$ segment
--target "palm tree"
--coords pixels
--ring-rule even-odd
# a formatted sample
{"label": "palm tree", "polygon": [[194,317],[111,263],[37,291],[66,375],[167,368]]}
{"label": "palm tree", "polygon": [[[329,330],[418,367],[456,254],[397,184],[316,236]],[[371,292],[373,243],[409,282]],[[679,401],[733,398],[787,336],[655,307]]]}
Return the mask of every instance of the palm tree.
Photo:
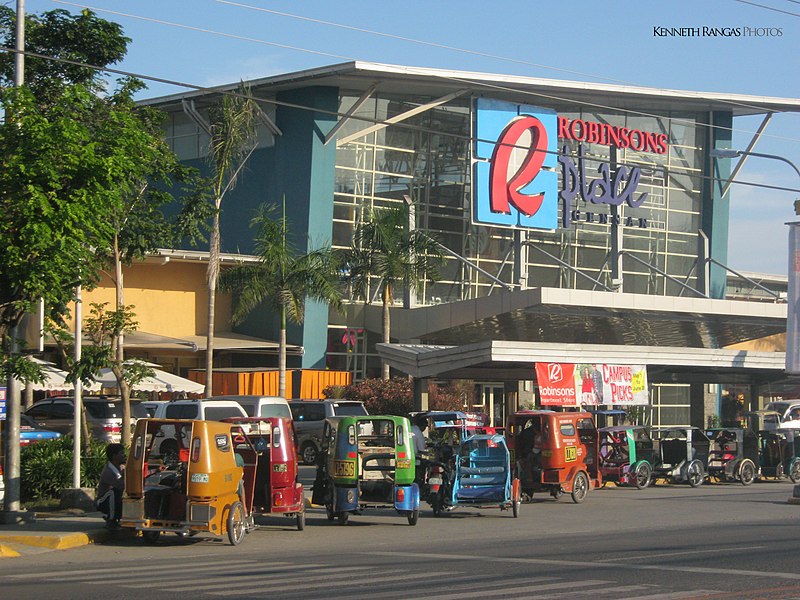
{"label": "palm tree", "polygon": [[[405,203],[396,207],[372,210],[367,213],[365,220],[358,225],[354,234],[352,246],[345,254],[344,261],[349,271],[347,279],[353,286],[353,295],[370,303],[370,283],[373,278],[377,278],[383,306],[383,343],[389,343],[391,336],[390,307],[393,303],[395,288],[401,286],[408,290],[416,289],[427,279],[436,281],[442,258],[439,243],[426,233],[409,227],[410,206]],[[382,366],[382,379],[389,379],[389,365],[384,362]]]}
{"label": "palm tree", "polygon": [[223,273],[220,283],[223,289],[233,292],[233,323],[240,323],[257,307],[263,303],[270,305],[280,316],[279,363],[279,396],[286,397],[286,339],[287,319],[299,324],[303,322],[306,298],[318,300],[338,309],[341,305],[341,294],[339,288],[339,276],[333,264],[331,251],[326,248],[312,250],[304,254],[299,253],[287,240],[288,223],[285,216],[277,219],[273,218],[273,208],[262,205],[250,225],[257,230],[255,241],[257,263],[240,265]]}
{"label": "palm tree", "polygon": [[258,107],[247,88],[241,87],[237,94],[225,96],[220,104],[209,109],[210,127],[209,159],[212,169],[212,189],[214,205],[214,212],[209,245],[209,261],[207,271],[208,306],[205,395],[209,398],[213,394],[212,386],[216,291],[219,274],[220,250],[220,214],[222,202],[226,193],[236,185],[241,170],[256,147],[256,122]]}

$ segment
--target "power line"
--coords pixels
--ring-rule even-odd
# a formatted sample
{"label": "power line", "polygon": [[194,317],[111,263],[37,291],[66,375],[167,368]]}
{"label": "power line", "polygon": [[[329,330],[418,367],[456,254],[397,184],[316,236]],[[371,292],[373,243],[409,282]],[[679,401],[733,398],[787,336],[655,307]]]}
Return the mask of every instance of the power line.
{"label": "power line", "polygon": [[[227,86],[209,87],[162,78],[109,67],[103,67],[69,59],[59,58],[29,51],[24,51],[26,56],[89,68],[101,72],[105,72],[189,89],[208,94],[219,94],[246,98],[250,97],[225,89]],[[471,143],[483,142],[496,145],[496,140],[484,139],[469,135],[461,134],[415,125],[372,118],[361,115],[350,115],[349,119],[364,121],[370,123],[397,127],[413,131],[450,137]],[[334,116],[340,118],[348,115],[344,113],[273,99],[251,97],[257,102]],[[800,192],[800,188],[792,188],[732,179],[731,183],[781,191]],[[718,184],[728,181],[708,175],[691,174],[688,176],[703,180],[708,180]],[[18,53],[17,49],[0,46],[0,52]],[[602,159],[585,156],[582,160],[592,162],[606,162]],[[640,167],[644,165],[633,163],[617,163],[619,166]],[[518,149],[530,151],[530,147],[506,144]],[[538,150],[548,154],[561,155],[558,151]],[[663,168],[657,164],[644,168]]]}
{"label": "power line", "polygon": [[744,4],[753,6],[780,13],[796,17],[800,17],[800,14],[791,12],[760,4],[746,0],[733,0],[735,1]]}
{"label": "power line", "polygon": [[[253,41],[257,43],[342,59],[355,62],[356,58],[326,53],[305,48],[284,45],[271,42],[224,33],[142,16],[68,2],[64,0],[52,0],[57,3],[72,6],[86,8],[100,12],[104,12],[120,16],[212,34],[247,41]],[[500,86],[493,86],[497,89],[546,98],[563,102],[600,108],[624,114],[657,118],[663,118],[663,116],[649,113],[567,98],[512,88],[504,88]],[[686,119],[670,117],[671,121],[677,123],[682,123],[692,126],[734,132],[732,127],[702,123]],[[439,74],[435,77],[487,87],[492,87],[492,85],[471,80],[466,80]],[[766,133],[761,136],[795,142],[800,142],[800,139],[784,137]],[[742,106],[753,108],[767,112],[772,112],[759,106],[746,105]],[[738,130],[738,132],[748,134],[756,134],[752,131]],[[656,91],[669,91],[662,88],[652,88]],[[782,110],[781,114],[794,114]],[[735,105],[734,101],[727,103]]]}
{"label": "power line", "polygon": [[348,30],[431,47],[468,54],[476,56],[515,63],[559,72],[605,80],[617,83],[626,84],[631,83],[625,81],[573,70],[561,68],[509,57],[487,53],[479,51],[388,33],[309,17],[226,0],[214,0],[218,3],[289,18]]}
{"label": "power line", "polygon": [[[393,34],[314,18],[227,0],[214,0],[218,3],[289,18],[372,35],[471,55],[545,69],[602,80],[624,85],[640,85],[638,83],[580,71],[566,69],[557,67],[489,53]],[[747,108],[754,108],[763,110],[762,107],[723,99],[722,103]],[[666,91],[665,88],[652,88],[661,91]],[[60,0],[53,0],[65,4],[70,3]],[[790,0],[796,2],[800,5],[800,0]]]}

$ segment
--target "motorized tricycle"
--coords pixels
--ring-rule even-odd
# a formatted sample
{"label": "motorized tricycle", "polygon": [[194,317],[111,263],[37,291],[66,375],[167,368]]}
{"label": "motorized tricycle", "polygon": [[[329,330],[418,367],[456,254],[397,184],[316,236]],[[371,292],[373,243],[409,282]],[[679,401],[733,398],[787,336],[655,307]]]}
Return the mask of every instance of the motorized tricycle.
{"label": "motorized tricycle", "polygon": [[433,496],[430,500],[434,515],[438,516],[444,510],[450,510],[462,504],[478,508],[500,508],[504,510],[511,509],[514,517],[518,517],[521,503],[521,488],[519,479],[512,475],[510,455],[504,435],[499,434],[475,434],[463,440],[460,444],[454,458],[454,469],[445,474],[446,479],[437,496]]}
{"label": "motorized tricycle", "polygon": [[758,445],[758,439],[755,433],[748,428],[718,428],[706,430],[706,434],[711,441],[707,471],[709,477],[713,477],[718,481],[738,481],[744,486],[751,485],[758,475],[759,454]]}
{"label": "motorized tricycle", "polygon": [[[226,534],[231,545],[240,544],[246,534],[255,528],[252,512],[257,456],[241,425],[213,421],[187,420],[140,419],[136,425],[125,473],[126,488],[120,525],[140,531],[145,542],[154,543],[162,533],[171,532],[183,536],[206,532],[219,537]],[[179,452],[158,453],[167,434],[173,437]]]}
{"label": "motorized tricycle", "polygon": [[650,485],[653,470],[654,450],[653,442],[646,427],[626,425],[605,427],[599,429],[600,441],[599,451],[600,459],[600,468],[604,482],[611,481],[621,485],[630,485],[642,490]]}
{"label": "motorized tricycle", "polygon": [[753,430],[757,432],[759,451],[759,464],[761,477],[772,477],[779,480],[787,476],[793,483],[800,483],[800,430],[794,427],[790,428],[783,427],[780,421],[781,413],[775,411],[761,410],[747,413]]}
{"label": "motorized tricycle", "polygon": [[253,511],[261,516],[282,516],[295,519],[297,529],[302,531],[305,527],[305,509],[303,485],[299,480],[298,457],[292,419],[280,417],[259,417],[237,418],[233,417],[224,421],[242,425],[248,431],[247,436],[257,454],[257,464],[253,497]]}
{"label": "motorized tricycle", "polygon": [[663,478],[672,483],[687,483],[692,487],[697,487],[702,484],[706,477],[710,446],[710,441],[703,431],[698,428],[688,426],[672,428],[661,433],[655,440],[657,460],[653,470],[653,479]]}
{"label": "motorized tricycle", "polygon": [[508,444],[512,451],[512,457],[516,475],[520,480],[523,493],[531,497],[535,492],[548,491],[556,500],[564,493],[569,493],[576,504],[584,501],[590,489],[602,486],[602,476],[599,466],[598,434],[591,413],[585,412],[520,411],[510,416],[506,431]]}
{"label": "motorized tricycle", "polygon": [[373,506],[391,506],[407,518],[410,525],[416,525],[419,513],[420,493],[415,478],[415,455],[410,433],[410,422],[406,417],[366,415],[357,416],[329,417],[326,421],[323,433],[322,448],[312,494],[312,503],[325,505],[329,520],[338,519],[341,524],[345,524],[350,514],[359,514],[362,509]]}
{"label": "motorized tricycle", "polygon": [[[463,440],[475,434],[495,434],[495,428],[487,425],[488,416],[482,413],[470,413],[459,411],[429,411],[421,413],[413,413],[412,418],[415,423],[421,418],[427,422],[426,453],[416,456],[416,480],[420,489],[421,499],[434,507],[434,513],[438,515],[447,503],[443,498],[449,497],[451,489],[449,485],[452,480],[455,467],[455,457]],[[448,486],[446,491],[442,491],[442,486]]]}

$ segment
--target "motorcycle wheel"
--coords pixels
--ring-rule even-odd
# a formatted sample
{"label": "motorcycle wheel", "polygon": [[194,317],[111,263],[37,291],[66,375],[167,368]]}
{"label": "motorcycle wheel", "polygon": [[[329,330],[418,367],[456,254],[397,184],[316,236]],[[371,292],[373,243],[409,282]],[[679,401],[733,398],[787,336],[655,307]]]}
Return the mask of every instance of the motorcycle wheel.
{"label": "motorcycle wheel", "polygon": [[652,472],[650,465],[646,462],[642,462],[636,467],[633,478],[635,483],[635,487],[640,490],[647,488],[650,484],[651,480]]}
{"label": "motorcycle wheel", "polygon": [[407,515],[408,524],[411,526],[415,526],[417,523],[419,515],[419,509],[415,509],[415,510],[409,512]]}
{"label": "motorcycle wheel", "polygon": [[233,504],[229,510],[226,523],[227,529],[227,533],[229,541],[232,546],[237,546],[242,542],[245,532],[245,522],[243,505],[238,501]]}
{"label": "motorcycle wheel", "polygon": [[306,512],[302,511],[296,515],[296,522],[297,530],[302,532],[305,528],[305,513]]}
{"label": "motorcycle wheel", "polygon": [[739,471],[739,479],[742,485],[745,486],[752,484],[755,479],[756,475],[756,469],[754,463],[748,459],[745,459],[740,466]]}
{"label": "motorcycle wheel", "polygon": [[790,465],[789,471],[788,475],[791,481],[795,484],[800,483],[800,459],[794,459]]}
{"label": "motorcycle wheel", "polygon": [[579,504],[583,502],[588,494],[589,488],[589,483],[588,476],[583,472],[578,472],[573,480],[571,496],[574,503]]}

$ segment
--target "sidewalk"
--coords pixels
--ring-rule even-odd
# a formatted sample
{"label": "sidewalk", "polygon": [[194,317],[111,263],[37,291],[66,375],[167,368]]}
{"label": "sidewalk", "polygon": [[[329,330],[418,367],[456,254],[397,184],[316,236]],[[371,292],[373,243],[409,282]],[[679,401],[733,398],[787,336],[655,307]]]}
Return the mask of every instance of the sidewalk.
{"label": "sidewalk", "polygon": [[51,550],[63,550],[82,546],[92,543],[105,541],[113,532],[107,531],[101,513],[97,512],[86,513],[78,510],[65,510],[67,511],[37,512],[35,522],[14,524],[0,524],[0,558],[7,558]]}
{"label": "sidewalk", "polygon": [[[84,512],[78,509],[35,512],[35,522],[14,524],[0,524],[0,559],[16,557],[52,550],[64,550],[83,546],[93,543],[102,543],[111,538],[118,539],[122,536],[135,534],[132,530],[110,531],[105,527],[105,523],[100,512]],[[308,494],[305,499],[306,508],[312,507]]]}

